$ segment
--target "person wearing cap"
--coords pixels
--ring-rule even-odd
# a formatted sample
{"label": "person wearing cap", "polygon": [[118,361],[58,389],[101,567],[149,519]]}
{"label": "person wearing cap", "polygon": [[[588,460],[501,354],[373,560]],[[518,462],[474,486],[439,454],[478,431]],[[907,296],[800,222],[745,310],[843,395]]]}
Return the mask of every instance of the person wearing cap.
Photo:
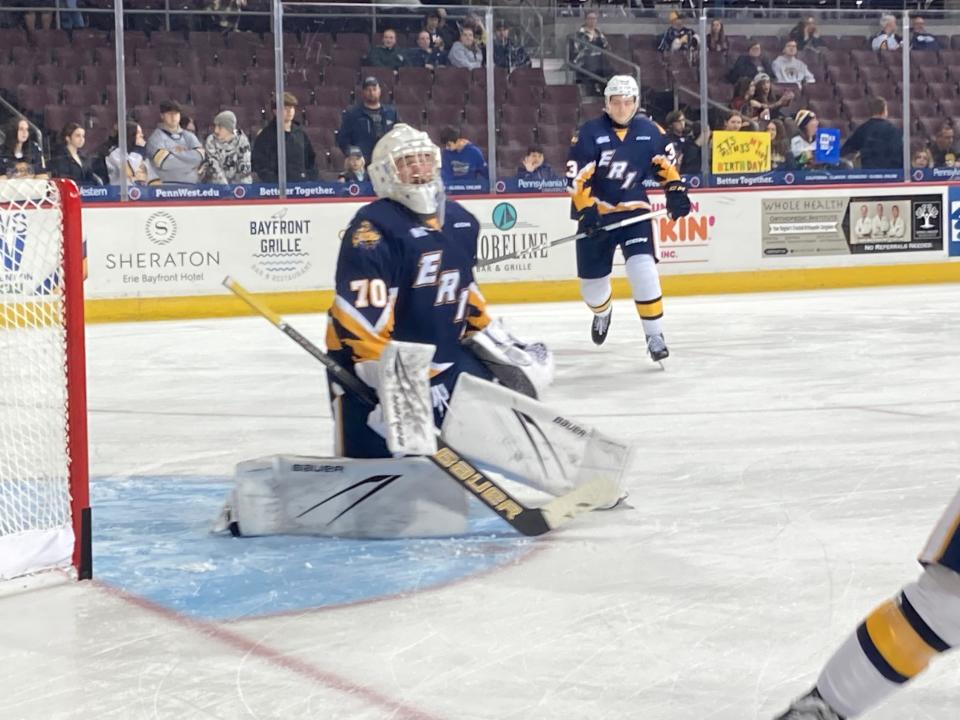
{"label": "person wearing cap", "polygon": [[337,135],[337,145],[346,157],[351,146],[359,147],[368,164],[377,141],[382,137],[399,121],[398,114],[394,106],[381,103],[381,87],[376,77],[369,76],[362,82],[360,102],[344,111],[341,120],[341,126]]}
{"label": "person wearing cap", "polygon": [[670,26],[661,37],[658,47],[659,52],[687,50],[692,51],[697,49],[699,45],[699,36],[691,29],[684,26],[681,14],[672,9],[667,16]]}
{"label": "person wearing cap", "polygon": [[366,164],[362,152],[359,147],[350,146],[344,160],[344,167],[338,178],[340,182],[349,183],[354,183],[369,182],[369,177],[366,171]]}
{"label": "person wearing cap", "polygon": [[810,109],[801,109],[796,113],[795,122],[799,133],[791,139],[791,152],[799,169],[810,169],[815,163],[816,134],[819,127],[818,117]]}
{"label": "person wearing cap", "polygon": [[214,117],[214,131],[207,137],[204,144],[206,159],[201,168],[201,178],[203,182],[213,184],[248,184],[252,182],[251,147],[248,137],[238,128],[236,115],[231,110],[224,110]]}
{"label": "person wearing cap", "polygon": [[900,169],[903,164],[903,142],[902,133],[887,119],[888,115],[887,103],[883,98],[871,97],[866,101],[872,117],[857,127],[853,133],[842,146],[840,152],[841,156],[853,155],[859,153],[861,169]]}
{"label": "person wearing cap", "polygon": [[396,31],[391,28],[383,30],[382,37],[382,42],[381,46],[371,48],[368,55],[365,59],[364,64],[373,67],[386,67],[394,70],[406,64],[405,55],[397,45],[397,40]]}
{"label": "person wearing cap", "polygon": [[897,34],[897,22],[895,17],[890,14],[885,14],[881,16],[880,23],[881,30],[871,39],[871,48],[876,51],[885,50],[897,50],[901,48],[902,42],[902,37]]}
{"label": "person wearing cap", "polygon": [[[281,120],[284,130],[287,181],[292,182],[317,179],[316,156],[310,140],[295,120],[298,100],[292,93],[285,92],[282,97],[283,107]],[[263,129],[254,141],[252,156],[252,168],[262,183],[276,183],[279,179],[279,169],[277,142],[277,125],[278,119],[276,111],[273,118]]]}
{"label": "person wearing cap", "polygon": [[153,164],[162,183],[195,184],[199,182],[199,169],[204,160],[205,155],[202,144],[194,133],[180,127],[181,109],[180,103],[174,100],[166,100],[161,102],[159,107],[161,122],[147,140],[146,155]]}
{"label": "person wearing cap", "polygon": [[766,119],[775,119],[780,117],[782,108],[790,104],[795,97],[795,93],[791,90],[787,90],[778,95],[774,89],[769,75],[765,73],[760,73],[754,78],[755,90],[752,100],[756,114],[762,116],[765,109],[769,115]]}

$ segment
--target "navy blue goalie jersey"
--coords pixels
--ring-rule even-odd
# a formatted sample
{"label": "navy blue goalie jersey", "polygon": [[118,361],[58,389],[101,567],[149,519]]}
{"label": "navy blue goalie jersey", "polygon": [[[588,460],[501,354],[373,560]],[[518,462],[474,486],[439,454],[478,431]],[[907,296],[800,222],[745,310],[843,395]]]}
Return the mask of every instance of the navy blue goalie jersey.
{"label": "navy blue goalie jersey", "polygon": [[[681,179],[671,159],[672,154],[667,146],[663,130],[646,116],[636,115],[625,128],[617,128],[606,113],[599,117],[584,123],[572,139],[567,168],[568,188],[572,195],[573,217],[577,217],[587,208],[595,204],[600,215],[621,215],[625,217],[640,212],[648,212],[651,207],[643,181],[651,177],[662,185]],[[610,217],[611,223],[622,218]]]}
{"label": "navy blue goalie jersey", "polygon": [[433,220],[424,220],[400,204],[388,199],[378,199],[359,210],[345,232],[337,261],[335,299],[330,311],[326,342],[331,355],[344,367],[352,370],[356,363],[377,360],[390,339],[436,345],[431,375],[435,377],[460,363],[468,351],[460,346],[465,334],[482,329],[489,322],[484,299],[475,282],[474,274],[479,222],[457,202],[446,201],[443,228]]}

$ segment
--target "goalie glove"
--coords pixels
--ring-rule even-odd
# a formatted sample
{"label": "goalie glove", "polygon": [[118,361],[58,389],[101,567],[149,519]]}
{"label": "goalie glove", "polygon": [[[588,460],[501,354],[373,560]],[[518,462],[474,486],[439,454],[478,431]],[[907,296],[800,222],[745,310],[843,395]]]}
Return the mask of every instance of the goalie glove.
{"label": "goalie glove", "polygon": [[499,382],[510,389],[536,399],[553,382],[555,367],[552,353],[543,342],[526,343],[518,339],[507,330],[502,321],[498,318],[490,322],[483,330],[468,337],[464,343],[494,375]]}

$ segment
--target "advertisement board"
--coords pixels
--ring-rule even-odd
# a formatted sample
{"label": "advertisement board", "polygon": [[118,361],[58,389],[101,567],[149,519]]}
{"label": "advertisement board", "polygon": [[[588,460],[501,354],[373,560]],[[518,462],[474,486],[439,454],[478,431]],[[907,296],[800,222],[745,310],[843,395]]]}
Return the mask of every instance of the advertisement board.
{"label": "advertisement board", "polygon": [[934,251],[943,251],[943,201],[941,193],[925,193],[917,195],[910,194],[803,196],[764,198],[761,204],[761,254],[766,258],[782,256],[812,256]]}
{"label": "advertisement board", "polygon": [[949,231],[949,255],[953,257],[960,257],[960,186],[952,186],[949,187],[949,197],[948,195],[949,209],[948,223]]}

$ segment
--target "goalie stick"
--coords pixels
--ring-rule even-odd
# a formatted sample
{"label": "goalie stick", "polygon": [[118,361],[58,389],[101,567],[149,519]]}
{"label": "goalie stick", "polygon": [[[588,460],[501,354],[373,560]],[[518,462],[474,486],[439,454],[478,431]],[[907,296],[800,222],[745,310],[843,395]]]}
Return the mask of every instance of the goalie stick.
{"label": "goalie stick", "polygon": [[[541,507],[525,507],[498,483],[473,465],[445,442],[437,429],[437,451],[427,457],[457,483],[479,499],[520,533],[527,536],[537,536],[557,528],[580,514],[611,503],[617,499],[619,489],[614,482],[606,478],[599,478],[586,482],[565,495],[559,496]],[[228,275],[222,284],[326,367],[342,387],[373,407],[379,403],[374,391],[285,321]]]}
{"label": "goalie stick", "polygon": [[[583,232],[553,240],[545,245],[534,248],[525,248],[494,258],[483,260],[478,259],[476,264],[479,269],[497,263],[516,258],[526,252],[548,248],[588,237],[597,230],[589,232]],[[597,229],[606,232],[667,215],[667,209],[662,209],[619,221]]]}

